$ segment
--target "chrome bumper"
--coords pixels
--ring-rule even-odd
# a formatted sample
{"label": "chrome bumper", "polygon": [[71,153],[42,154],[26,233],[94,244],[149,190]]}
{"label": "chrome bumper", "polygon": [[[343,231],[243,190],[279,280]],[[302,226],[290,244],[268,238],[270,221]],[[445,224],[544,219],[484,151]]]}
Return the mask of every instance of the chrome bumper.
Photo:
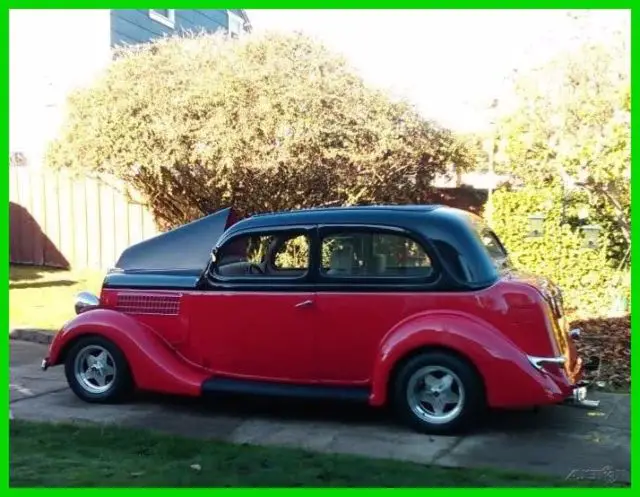
{"label": "chrome bumper", "polygon": [[564,404],[572,406],[588,408],[593,409],[598,408],[600,404],[600,400],[587,399],[587,388],[586,384],[582,383],[577,385],[573,390],[572,395],[565,400]]}

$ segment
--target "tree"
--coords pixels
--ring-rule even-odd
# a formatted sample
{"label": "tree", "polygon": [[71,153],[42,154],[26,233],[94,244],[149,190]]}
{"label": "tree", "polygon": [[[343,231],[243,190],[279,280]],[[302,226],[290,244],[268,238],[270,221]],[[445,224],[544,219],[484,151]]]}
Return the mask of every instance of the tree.
{"label": "tree", "polygon": [[432,178],[454,162],[459,168],[468,166],[466,148],[451,132],[421,118],[411,107],[365,85],[340,57],[303,35],[266,34],[233,41],[217,34],[164,39],[145,46],[124,50],[95,84],[72,95],[63,132],[48,154],[50,164],[56,167],[69,167],[85,173],[110,174],[133,186],[146,199],[161,227],[175,226],[230,204],[243,214],[333,204],[351,204],[377,202],[419,202],[427,195]]}
{"label": "tree", "polygon": [[516,109],[499,124],[499,136],[506,145],[502,153],[506,160],[496,166],[532,184],[547,185],[560,182],[570,189],[577,187],[585,189],[589,194],[592,211],[606,211],[611,217],[627,246],[630,242],[630,56],[628,42],[618,34],[611,42],[584,43],[578,50],[564,55],[520,78],[515,89]]}

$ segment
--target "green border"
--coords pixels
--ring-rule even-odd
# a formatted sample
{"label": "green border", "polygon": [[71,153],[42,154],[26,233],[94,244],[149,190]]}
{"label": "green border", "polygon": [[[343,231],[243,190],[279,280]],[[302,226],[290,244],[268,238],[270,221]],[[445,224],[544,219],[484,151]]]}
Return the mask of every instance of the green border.
{"label": "green border", "polygon": [[[220,2],[186,0],[178,1],[170,2],[172,7],[179,6],[183,8],[214,7],[222,4],[226,8],[305,8],[310,9],[333,8],[354,9],[389,8],[393,9],[408,8],[436,8],[453,9],[465,8],[558,9],[575,8],[609,9],[618,8],[631,9],[633,3],[629,0],[571,0],[558,3],[552,0],[525,1],[477,0],[453,0],[449,1],[405,0],[383,1],[377,0],[308,0],[304,1],[284,0],[277,1],[255,0]],[[125,8],[156,7],[158,2],[124,0],[98,1],[93,2],[72,0],[54,2],[41,1],[9,0],[3,13],[0,28],[2,34],[3,82],[2,114],[4,115],[2,149],[4,156],[8,158],[8,74],[9,8]],[[7,260],[1,266],[7,299],[2,299],[2,313],[5,323],[9,323],[8,310],[8,209],[3,217],[4,226],[2,233],[3,256]],[[261,489],[260,493],[283,494],[309,494],[327,490],[313,489]],[[613,492],[627,492],[631,489],[552,489],[552,493]],[[3,438],[3,453],[7,458],[7,464],[3,464],[3,488],[8,488],[8,436]],[[632,425],[639,426],[638,403],[632,396]],[[0,190],[8,206],[8,174],[4,175]],[[632,298],[632,327],[637,325],[638,298]],[[214,491],[217,495],[253,491],[250,489],[223,489]],[[638,347],[632,342],[632,372],[637,371],[638,361],[636,354]],[[8,364],[8,341],[0,349],[3,364]],[[468,491],[463,489],[438,489],[437,493],[462,494]],[[638,456],[632,458],[632,482],[638,474]],[[40,495],[43,490],[12,490],[11,493]],[[636,46],[637,34],[632,28],[633,59],[638,57]],[[405,495],[424,495],[421,489],[399,490]],[[632,26],[638,24],[638,9],[632,11]],[[638,448],[638,435],[632,433],[632,449]],[[370,493],[387,493],[392,489],[369,489]],[[633,91],[638,87],[635,81],[636,64],[632,69],[633,75],[632,81]],[[637,211],[632,209],[632,224],[639,222]],[[632,134],[632,150],[636,149],[638,140],[636,134]],[[632,192],[637,188],[638,179],[632,174]],[[632,271],[632,283],[635,288],[639,273]],[[201,495],[209,494],[211,490],[190,490],[184,492],[197,492]],[[1,371],[8,387],[8,366]],[[638,244],[637,231],[632,233],[633,248]],[[2,395],[8,405],[8,388],[2,388]],[[349,489],[334,489],[337,493],[354,493]],[[155,494],[161,492],[175,492],[179,490],[149,490]],[[632,114],[633,125],[639,122],[635,110]],[[490,489],[494,491],[513,493],[512,489]],[[47,493],[64,494],[65,490],[51,490]],[[540,492],[540,489],[518,489],[527,492]],[[6,424],[4,434],[8,435],[8,417],[4,419]],[[93,490],[102,494],[111,491],[107,489]],[[634,384],[638,375],[632,375]],[[128,493],[134,490],[121,490]],[[137,493],[146,491],[138,489]]]}
{"label": "green border", "polygon": [[[228,1],[224,2],[200,0],[176,0],[169,2],[173,7],[192,8],[209,8],[223,6],[227,8],[266,9],[423,9],[543,9],[632,9],[632,0],[566,0],[559,2],[552,0],[453,0],[446,1],[430,0],[401,0],[395,1],[373,0],[308,0],[304,1],[288,0],[278,0],[274,1],[262,0]],[[52,9],[75,8],[136,8],[158,6],[157,2],[147,0],[138,2],[130,0],[94,1],[72,0],[57,1],[35,0],[7,0],[8,8]]]}

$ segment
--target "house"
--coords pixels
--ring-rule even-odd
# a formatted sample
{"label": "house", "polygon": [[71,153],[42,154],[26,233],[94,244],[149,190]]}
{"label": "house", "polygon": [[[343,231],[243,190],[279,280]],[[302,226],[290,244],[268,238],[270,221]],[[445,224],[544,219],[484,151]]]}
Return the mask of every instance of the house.
{"label": "house", "polygon": [[249,19],[243,10],[176,10],[172,9],[118,10],[101,9],[89,10],[20,10],[10,10],[10,159],[13,165],[41,166],[48,142],[55,137],[64,116],[64,103],[70,91],[88,83],[112,60],[114,48],[121,45],[144,43],[162,36],[189,32],[226,30],[230,36],[237,37],[251,30]]}

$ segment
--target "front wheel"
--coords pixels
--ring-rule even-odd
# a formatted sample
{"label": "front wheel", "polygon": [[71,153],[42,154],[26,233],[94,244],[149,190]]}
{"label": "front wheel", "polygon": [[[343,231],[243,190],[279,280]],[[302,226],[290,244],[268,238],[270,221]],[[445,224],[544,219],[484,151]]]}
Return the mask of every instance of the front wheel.
{"label": "front wheel", "polygon": [[426,352],[410,359],[400,369],[395,379],[393,403],[400,417],[408,424],[420,432],[435,434],[448,434],[468,429],[477,422],[484,410],[484,389],[481,379],[470,364],[454,355],[440,351],[436,352]]}
{"label": "front wheel", "polygon": [[65,374],[69,385],[73,392],[81,399],[87,402],[98,403],[114,403],[122,400],[131,393],[133,386],[132,378],[128,364],[124,355],[116,345],[107,339],[96,336],[89,336],[78,340],[69,351],[65,360]]}

